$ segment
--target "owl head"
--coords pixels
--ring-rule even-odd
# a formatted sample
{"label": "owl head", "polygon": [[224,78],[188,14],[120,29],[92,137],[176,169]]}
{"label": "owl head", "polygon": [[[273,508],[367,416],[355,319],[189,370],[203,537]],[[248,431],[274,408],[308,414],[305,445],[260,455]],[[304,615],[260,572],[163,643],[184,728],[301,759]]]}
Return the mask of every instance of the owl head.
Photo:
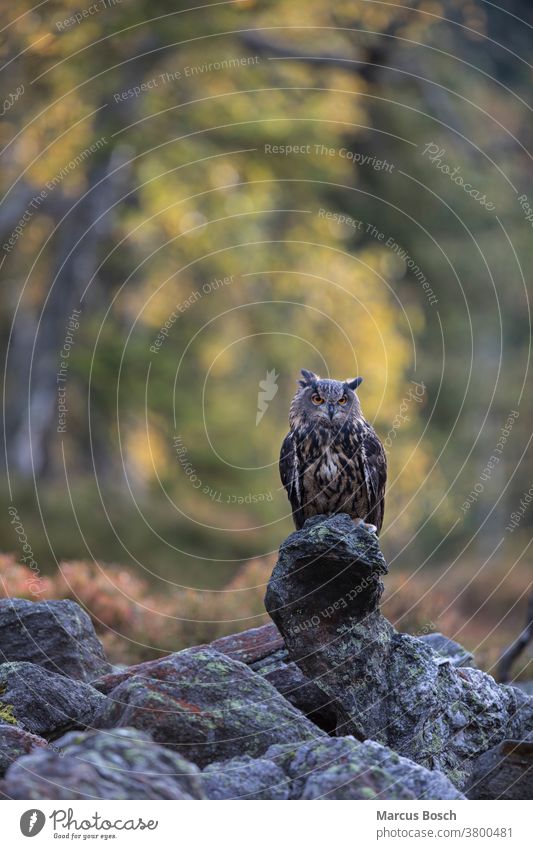
{"label": "owl head", "polygon": [[301,369],[302,378],[298,382],[299,388],[291,404],[289,419],[292,427],[308,423],[312,423],[321,427],[339,429],[346,421],[362,417],[361,406],[355,391],[362,381],[362,377],[351,378],[344,381],[325,379],[306,369]]}

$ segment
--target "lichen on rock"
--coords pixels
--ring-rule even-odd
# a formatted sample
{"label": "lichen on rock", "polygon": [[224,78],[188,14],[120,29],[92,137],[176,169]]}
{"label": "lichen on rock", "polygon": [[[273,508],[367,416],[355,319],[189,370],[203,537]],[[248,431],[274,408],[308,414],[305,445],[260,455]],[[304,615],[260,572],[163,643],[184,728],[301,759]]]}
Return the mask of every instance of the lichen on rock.
{"label": "lichen on rock", "polygon": [[47,601],[32,601],[8,598],[0,600],[0,662],[21,661],[31,662],[58,674],[87,682],[110,671],[111,667],[105,657],[102,646],[95,633],[90,617],[80,606],[71,600]]}
{"label": "lichen on rock", "polygon": [[[472,657],[453,641],[437,634],[420,638],[400,633],[382,615],[379,606],[387,567],[376,536],[344,515],[313,518],[284,542],[267,590],[266,605],[275,623],[128,668],[112,670],[97,645],[85,613],[76,604],[11,602],[0,606],[0,635],[6,633],[17,610],[22,622],[2,649],[16,659],[0,664],[0,797],[19,799],[362,799],[370,800],[463,799],[462,790],[474,798],[522,798],[529,793],[533,719],[533,698],[517,687],[498,685],[490,676],[472,666]],[[52,670],[64,661],[61,673]],[[43,644],[37,639],[43,626]],[[76,644],[85,636],[87,646]]]}
{"label": "lichen on rock", "polygon": [[466,785],[474,758],[511,734],[522,736],[533,726],[533,700],[514,688],[497,685],[492,677],[474,668],[458,668],[422,640],[396,631],[380,612],[379,605],[386,567],[375,536],[343,515],[313,518],[284,542],[266,592],[266,607],[284,638],[291,659],[298,664],[304,675],[329,696],[337,717],[337,735],[354,734],[357,738],[377,741],[425,767],[446,772],[460,789]]}
{"label": "lichen on rock", "polygon": [[134,727],[148,731],[156,741],[174,748],[190,760],[202,766],[211,762],[245,754],[259,756],[274,742],[309,740],[324,733],[280,695],[276,689],[260,676],[253,673],[246,665],[208,647],[198,647],[174,654],[150,665],[145,677],[137,666],[134,674],[120,683],[108,693],[107,701],[95,721],[99,728]]}
{"label": "lichen on rock", "polygon": [[53,747],[35,750],[30,754],[17,760],[7,771],[4,783],[4,793],[15,799],[205,799],[198,768],[176,753],[154,743],[148,735],[135,729],[118,729],[111,732],[71,732],[56,740]]}
{"label": "lichen on rock", "polygon": [[105,697],[89,685],[80,681],[75,681],[47,670],[32,663],[22,662],[0,663],[0,689],[5,721],[13,721],[24,730],[45,737],[60,733],[71,728],[84,728],[90,725],[98,709],[105,701]]}

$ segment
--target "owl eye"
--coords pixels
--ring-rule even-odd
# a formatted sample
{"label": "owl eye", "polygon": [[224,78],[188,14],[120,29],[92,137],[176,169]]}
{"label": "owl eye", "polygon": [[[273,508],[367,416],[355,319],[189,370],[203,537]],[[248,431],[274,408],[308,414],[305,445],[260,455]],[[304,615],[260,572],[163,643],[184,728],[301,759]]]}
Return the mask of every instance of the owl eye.
{"label": "owl eye", "polygon": [[339,404],[344,405],[347,403],[347,398],[344,394],[338,401]]}
{"label": "owl eye", "polygon": [[318,393],[314,393],[311,397],[312,402],[316,405],[320,405],[325,402],[324,401],[324,400]]}

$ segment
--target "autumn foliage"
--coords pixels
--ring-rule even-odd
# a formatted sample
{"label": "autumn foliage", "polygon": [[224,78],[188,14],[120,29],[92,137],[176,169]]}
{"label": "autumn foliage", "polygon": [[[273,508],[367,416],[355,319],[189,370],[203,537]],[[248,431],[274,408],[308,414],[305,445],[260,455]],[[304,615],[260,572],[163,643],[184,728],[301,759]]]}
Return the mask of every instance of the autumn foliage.
{"label": "autumn foliage", "polygon": [[[207,591],[175,589],[153,590],[147,581],[121,566],[83,561],[62,561],[54,576],[39,578],[36,585],[34,573],[9,555],[0,555],[0,596],[21,597],[37,600],[67,598],[80,603],[88,612],[112,662],[130,664],[210,641],[224,635],[259,626],[269,621],[263,605],[264,592],[274,563],[274,557],[248,560],[221,591]],[[471,577],[464,581],[464,570],[447,576],[430,571],[412,574],[393,570],[386,578],[383,612],[398,630],[418,635],[439,631],[457,640],[474,653],[479,666],[492,673],[503,649],[516,635],[525,614],[526,598],[522,589],[526,584],[526,576],[523,571],[512,572],[502,561],[492,568],[490,575],[476,575],[472,566]],[[520,678],[531,677],[532,663],[525,657],[516,671]],[[501,609],[509,611],[501,617]]]}

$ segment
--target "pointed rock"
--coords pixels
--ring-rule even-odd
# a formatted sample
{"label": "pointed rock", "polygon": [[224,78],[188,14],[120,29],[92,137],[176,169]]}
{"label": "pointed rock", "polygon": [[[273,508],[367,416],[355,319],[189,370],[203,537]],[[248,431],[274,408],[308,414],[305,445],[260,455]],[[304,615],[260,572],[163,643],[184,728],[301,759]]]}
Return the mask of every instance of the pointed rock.
{"label": "pointed rock", "polygon": [[444,771],[460,789],[466,785],[474,758],[508,736],[524,737],[533,726],[533,700],[512,687],[498,685],[491,676],[472,668],[455,668],[450,658],[437,653],[422,640],[396,631],[380,612],[381,578],[387,571],[376,537],[344,515],[311,518],[283,543],[266,594],[266,607],[283,636],[291,659],[298,664],[304,675],[329,696],[337,717],[336,735],[352,734],[361,739],[371,738],[426,767]]}

